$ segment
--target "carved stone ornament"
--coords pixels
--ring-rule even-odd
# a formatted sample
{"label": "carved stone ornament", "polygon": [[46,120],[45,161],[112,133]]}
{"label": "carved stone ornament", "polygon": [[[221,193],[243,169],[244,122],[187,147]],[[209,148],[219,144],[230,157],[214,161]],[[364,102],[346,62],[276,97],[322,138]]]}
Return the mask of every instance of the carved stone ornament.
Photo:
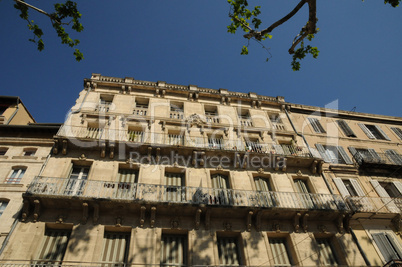
{"label": "carved stone ornament", "polygon": [[300,169],[299,171],[298,169],[297,176],[302,176],[303,175]]}
{"label": "carved stone ornament", "polygon": [[200,126],[206,124],[206,121],[199,116],[200,115],[193,113],[195,114],[190,115],[186,120],[186,124],[190,127],[192,127],[194,125]]}
{"label": "carved stone ornament", "polygon": [[259,174],[263,174],[264,173],[264,169],[263,168],[259,168],[258,171]]}
{"label": "carved stone ornament", "polygon": [[318,230],[322,233],[327,233],[327,227],[324,225],[318,225]]}
{"label": "carved stone ornament", "polygon": [[231,223],[227,222],[225,222],[224,221],[223,226],[226,231],[230,231],[232,228],[232,227]]}
{"label": "carved stone ornament", "polygon": [[216,168],[216,170],[222,170],[223,169],[221,165],[218,165]]}
{"label": "carved stone ornament", "polygon": [[81,156],[77,159],[84,161],[87,159],[87,158],[85,154],[81,154]]}
{"label": "carved stone ornament", "polygon": [[274,222],[272,226],[272,230],[277,232],[278,234],[281,230],[280,231],[280,226],[279,222]]}
{"label": "carved stone ornament", "polygon": [[175,218],[171,220],[171,228],[174,229],[178,229],[180,225],[179,219],[177,218]]}

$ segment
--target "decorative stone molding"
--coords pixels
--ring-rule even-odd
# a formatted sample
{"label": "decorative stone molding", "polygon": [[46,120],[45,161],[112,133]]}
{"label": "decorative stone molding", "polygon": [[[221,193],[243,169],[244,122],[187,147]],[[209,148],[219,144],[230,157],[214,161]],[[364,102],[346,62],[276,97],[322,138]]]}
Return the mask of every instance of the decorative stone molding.
{"label": "decorative stone molding", "polygon": [[310,214],[306,213],[302,216],[301,220],[302,224],[301,224],[304,231],[305,232],[309,231],[308,230],[308,219],[309,215]]}
{"label": "decorative stone molding", "polygon": [[340,214],[337,219],[336,222],[336,223],[339,233],[342,233],[340,234],[344,233],[344,224],[343,226],[344,222],[343,224],[345,217],[345,215],[344,214]]}
{"label": "decorative stone molding", "polygon": [[103,142],[102,141],[99,145],[100,149],[100,157],[103,158],[106,156],[106,144]]}
{"label": "decorative stone molding", "polygon": [[62,154],[65,155],[67,154],[67,147],[68,141],[67,140],[63,140],[62,143]]}
{"label": "decorative stone molding", "polygon": [[109,146],[110,151],[109,152],[109,158],[112,159],[114,158],[114,153],[115,145],[114,143],[110,143]]}
{"label": "decorative stone molding", "polygon": [[252,223],[252,219],[253,211],[249,211],[247,215],[247,220],[246,225],[247,231],[251,232],[249,231],[251,231]]}
{"label": "decorative stone molding", "polygon": [[226,221],[224,222],[223,223],[223,227],[225,231],[231,231],[232,227],[231,223],[230,223]]}
{"label": "decorative stone molding", "polygon": [[82,203],[83,212],[82,217],[82,224],[86,225],[85,224],[87,223],[88,215],[88,203],[84,202],[85,203]]}
{"label": "decorative stone molding", "polygon": [[30,204],[28,200],[24,200],[23,203],[22,215],[22,219],[20,219],[24,222],[25,222],[29,215],[29,212]]}
{"label": "decorative stone molding", "polygon": [[263,168],[259,168],[257,172],[260,174],[264,174],[264,169]]}
{"label": "decorative stone molding", "polygon": [[82,154],[77,158],[81,161],[86,161],[87,159],[86,155],[84,153]]}
{"label": "decorative stone molding", "polygon": [[41,210],[40,201],[37,199],[35,199],[34,202],[34,206],[33,221],[36,222],[37,222],[38,219],[40,215],[40,208]]}
{"label": "decorative stone molding", "polygon": [[154,206],[152,207],[151,208],[151,217],[150,224],[151,228],[153,228],[155,224],[156,220],[156,207]]}
{"label": "decorative stone molding", "polygon": [[122,225],[122,218],[123,217],[119,216],[115,218],[115,222],[116,220],[115,225],[117,227],[121,227]]}
{"label": "decorative stone molding", "polygon": [[317,227],[319,231],[319,232],[324,233],[328,233],[327,228],[325,225],[321,224],[317,226]]}
{"label": "decorative stone molding", "polygon": [[258,211],[258,212],[255,218],[255,224],[257,231],[261,231],[261,221],[263,212],[262,211]]}
{"label": "decorative stone molding", "polygon": [[195,229],[198,230],[200,225],[200,220],[202,211],[201,209],[197,209],[195,216]]}
{"label": "decorative stone molding", "polygon": [[300,224],[301,213],[299,212],[297,212],[294,217],[294,224],[293,224],[295,232],[297,233],[299,232]]}
{"label": "decorative stone molding", "polygon": [[281,227],[280,223],[278,221],[274,221],[276,222],[273,222],[272,227],[272,231],[274,231],[278,233],[282,232],[281,231],[280,229]]}
{"label": "decorative stone molding", "polygon": [[180,222],[178,218],[177,217],[173,219],[172,219],[170,223],[171,225],[171,229],[178,229],[180,225]]}

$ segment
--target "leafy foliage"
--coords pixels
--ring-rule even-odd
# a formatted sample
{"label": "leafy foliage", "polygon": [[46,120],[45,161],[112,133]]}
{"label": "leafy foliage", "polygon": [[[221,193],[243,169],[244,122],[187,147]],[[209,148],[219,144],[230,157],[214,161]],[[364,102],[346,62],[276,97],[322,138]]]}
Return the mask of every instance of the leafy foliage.
{"label": "leafy foliage", "polygon": [[[261,15],[261,6],[255,6],[254,8],[250,8],[247,0],[227,0],[230,6],[229,16],[232,22],[227,26],[228,32],[234,34],[239,29],[246,33],[242,36],[248,40],[253,39],[259,42],[272,37],[271,33],[274,29],[287,21],[291,18],[306,4],[308,4],[309,10],[309,15],[307,23],[302,28],[299,34],[295,37],[289,50],[289,52],[292,56],[291,66],[294,72],[300,70],[300,61],[310,54],[313,58],[317,58],[319,54],[319,48],[304,44],[305,38],[311,42],[318,30],[319,30],[316,25],[317,21],[316,14],[316,0],[301,0],[288,14],[265,29],[258,31],[259,27],[262,25],[262,21],[259,16]],[[389,4],[393,7],[397,7],[402,0],[384,0],[384,4]],[[241,55],[248,55],[248,46],[242,46]]]}
{"label": "leafy foliage", "polygon": [[[41,52],[44,48],[44,42],[42,38],[43,34],[44,34],[42,30],[33,20],[29,20],[29,8],[43,14],[49,17],[51,21],[52,25],[61,41],[62,44],[65,44],[72,48],[78,45],[81,42],[77,39],[73,40],[65,30],[65,25],[70,25],[72,22],[71,29],[77,32],[83,31],[83,26],[80,22],[81,14],[77,8],[77,3],[69,0],[64,3],[58,3],[54,4],[54,12],[50,14],[46,12],[28,4],[22,0],[15,0],[15,8],[20,11],[20,17],[28,22],[28,29],[33,32],[34,38],[28,40],[37,44],[37,49]],[[77,61],[83,60],[83,55],[80,50],[76,48],[73,53]],[[67,20],[69,22],[63,22]]]}

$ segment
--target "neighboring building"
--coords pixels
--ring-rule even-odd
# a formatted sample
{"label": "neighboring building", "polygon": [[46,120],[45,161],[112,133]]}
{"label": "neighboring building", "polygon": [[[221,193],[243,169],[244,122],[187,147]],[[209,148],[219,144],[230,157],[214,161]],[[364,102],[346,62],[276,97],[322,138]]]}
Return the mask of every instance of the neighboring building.
{"label": "neighboring building", "polygon": [[22,207],[22,195],[33,178],[39,174],[42,166],[46,159],[54,143],[53,138],[61,124],[40,124],[36,122],[18,97],[10,97],[0,96],[0,104],[2,115],[0,118],[1,123],[0,128],[0,253],[8,241],[4,242],[9,235],[10,231],[18,222],[20,211]]}
{"label": "neighboring building", "polygon": [[65,123],[55,137],[52,154],[40,175],[33,180],[25,194],[21,219],[0,258],[1,263],[24,264],[50,264],[101,266],[289,266],[345,265],[350,266],[383,265],[390,259],[401,258],[400,218],[401,210],[399,179],[401,175],[401,118],[337,111],[287,103],[282,97],[271,97],[198,87],[109,77],[94,74],[83,82],[85,86]]}

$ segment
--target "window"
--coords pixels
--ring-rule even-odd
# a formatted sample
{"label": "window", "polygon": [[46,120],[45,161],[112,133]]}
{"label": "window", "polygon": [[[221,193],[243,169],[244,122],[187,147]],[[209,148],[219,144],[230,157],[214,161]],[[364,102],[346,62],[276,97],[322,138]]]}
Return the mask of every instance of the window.
{"label": "window", "polygon": [[390,261],[394,259],[401,259],[402,257],[402,251],[401,251],[399,243],[392,233],[388,232],[382,232],[380,233],[374,233],[373,232],[372,237],[374,241],[381,253],[385,261],[386,262]]}
{"label": "window", "polygon": [[175,119],[182,119],[184,118],[184,114],[183,103],[177,102],[171,102],[170,105],[170,118]]}
{"label": "window", "polygon": [[4,156],[8,150],[8,148],[3,147],[1,148],[0,149],[0,156]]}
{"label": "window", "polygon": [[319,253],[319,257],[322,263],[322,265],[327,266],[335,266],[339,264],[334,250],[332,245],[331,242],[330,238],[316,238],[316,240],[318,247]]}
{"label": "window", "polygon": [[63,260],[66,251],[69,238],[71,234],[71,230],[60,230],[46,229],[44,240],[43,238],[41,249],[39,254],[38,259],[44,261],[37,264],[42,264],[46,265],[50,263],[55,264],[61,264]]}
{"label": "window", "polygon": [[97,110],[100,112],[109,112],[110,109],[113,101],[113,95],[101,95],[100,98]]}
{"label": "window", "polygon": [[317,118],[308,118],[309,121],[311,125],[316,133],[326,133],[326,132],[322,126],[320,122]]}
{"label": "window", "polygon": [[[389,211],[393,213],[399,213],[401,212],[394,201],[394,200],[390,199],[391,197],[394,198],[402,196],[398,189],[402,189],[402,183],[398,182],[390,183],[383,183],[385,182],[380,183],[376,180],[370,180],[370,182],[377,193],[382,199],[382,201]],[[399,200],[398,203],[399,205]]]}
{"label": "window", "polygon": [[270,120],[272,125],[275,130],[286,130],[284,125],[283,124],[282,119],[281,119],[279,114],[268,114]]}
{"label": "window", "polygon": [[162,234],[161,245],[161,256],[160,260],[161,266],[187,266],[187,236],[183,235],[174,235]]}
{"label": "window", "polygon": [[355,133],[353,131],[349,126],[344,120],[337,120],[337,122],[339,126],[342,130],[344,134],[348,137],[356,137]]}
{"label": "window", "polygon": [[352,160],[349,157],[343,148],[343,147],[339,146],[335,146],[327,145],[316,144],[316,147],[325,162],[339,164],[353,164]]}
{"label": "window", "polygon": [[103,128],[96,127],[92,127],[88,126],[85,138],[98,139],[102,138],[104,130]]}
{"label": "window", "polygon": [[4,212],[4,211],[6,208],[8,204],[8,201],[1,200],[0,203],[0,218]]}
{"label": "window", "polygon": [[136,97],[135,103],[135,107],[133,111],[133,115],[140,116],[146,116],[147,114],[149,102],[149,99],[137,98]]}
{"label": "window", "polygon": [[234,237],[218,237],[217,240],[218,249],[219,261],[219,265],[222,266],[240,266],[241,262],[241,259],[238,246],[238,238]]}
{"label": "window", "polygon": [[359,183],[358,180],[352,178],[348,179],[334,178],[333,180],[340,193],[343,197],[352,197],[350,198],[349,198],[354,209],[363,210],[372,211],[373,207]]}
{"label": "window", "polygon": [[314,204],[310,195],[311,191],[307,183],[307,180],[303,179],[293,179],[296,191],[297,192],[301,194],[298,194],[299,201],[299,205],[300,205],[305,208],[314,208]]}
{"label": "window", "polygon": [[222,136],[208,135],[208,144],[209,148],[219,149],[223,149],[224,145],[223,147],[224,142]]}
{"label": "window", "polygon": [[144,141],[144,133],[145,132],[134,129],[128,129],[128,141],[133,142],[139,143],[143,143]]}
{"label": "window", "polygon": [[182,173],[165,173],[165,177],[166,191],[165,200],[168,201],[175,202],[179,202],[183,199],[185,198],[185,189],[181,188],[184,184],[184,174]]}
{"label": "window", "polygon": [[269,242],[273,257],[274,262],[274,266],[292,266],[293,262],[287,245],[286,238],[269,238]]}
{"label": "window", "polygon": [[402,129],[395,127],[391,127],[392,131],[394,131],[394,132],[399,138],[400,139],[402,140]]}
{"label": "window", "polygon": [[118,174],[118,189],[115,196],[116,198],[125,199],[131,199],[135,198],[136,189],[136,185],[138,182],[138,170],[130,169],[119,169]]}
{"label": "window", "polygon": [[168,144],[170,145],[174,145],[178,146],[180,145],[184,145],[184,136],[181,134],[177,133],[168,133]]}
{"label": "window", "polygon": [[130,238],[130,233],[122,232],[105,232],[104,237],[103,247],[101,259],[102,262],[114,263],[108,266],[124,266],[127,262],[129,248]]}
{"label": "window", "polygon": [[89,171],[89,167],[77,166],[74,165],[69,176],[69,177],[65,191],[65,194],[70,195],[82,195],[86,184],[86,179],[87,181]]}
{"label": "window", "polygon": [[396,165],[402,165],[402,158],[396,151],[392,150],[386,150],[385,153],[388,158],[391,162],[392,163]]}
{"label": "window", "polygon": [[251,139],[245,138],[246,150],[248,152],[256,152],[261,153],[263,152],[263,148],[261,144],[260,144],[258,139]]}
{"label": "window", "polygon": [[34,156],[36,152],[36,149],[24,149],[23,156]]}
{"label": "window", "polygon": [[209,123],[219,123],[219,120],[217,108],[216,106],[205,106],[205,110],[206,122]]}
{"label": "window", "polygon": [[275,205],[274,199],[272,198],[270,193],[268,192],[272,191],[271,185],[270,183],[270,179],[265,177],[254,177],[254,182],[259,195],[257,195],[260,205],[268,207],[274,207]]}
{"label": "window", "polygon": [[376,125],[372,125],[359,123],[360,124],[358,124],[365,134],[371,139],[386,140],[390,141],[390,139],[383,131],[380,127]]}
{"label": "window", "polygon": [[212,186],[213,188],[212,193],[210,198],[211,204],[217,204],[226,205],[230,204],[230,201],[229,196],[227,190],[229,186],[228,176],[221,174],[212,174],[211,177]]}
{"label": "window", "polygon": [[253,125],[249,112],[247,109],[241,109],[243,110],[238,110],[238,116],[240,123],[240,125],[250,127],[254,126]]}
{"label": "window", "polygon": [[20,183],[20,182],[26,171],[26,168],[17,167],[19,168],[14,168],[11,172],[8,178],[6,179],[6,183],[11,184],[13,184]]}
{"label": "window", "polygon": [[350,152],[353,156],[357,163],[361,164],[364,163],[381,163],[381,159],[374,149],[365,149],[350,147],[348,147],[348,148]]}

